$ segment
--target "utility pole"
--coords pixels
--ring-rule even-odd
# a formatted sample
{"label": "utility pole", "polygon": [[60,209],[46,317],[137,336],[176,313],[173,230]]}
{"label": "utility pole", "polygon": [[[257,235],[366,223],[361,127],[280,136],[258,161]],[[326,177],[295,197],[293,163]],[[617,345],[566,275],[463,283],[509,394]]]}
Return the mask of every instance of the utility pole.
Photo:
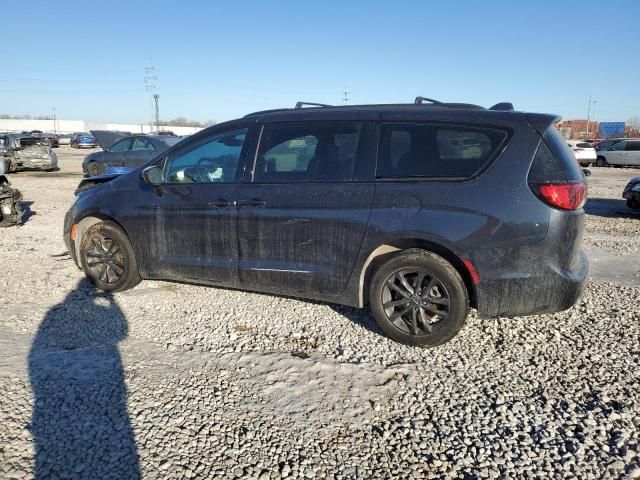
{"label": "utility pole", "polygon": [[160,131],[159,122],[159,108],[158,104],[159,98],[159,94],[154,94],[153,96],[155,108],[155,117],[156,131],[158,132]]}
{"label": "utility pole", "polygon": [[589,92],[588,112],[587,119],[587,136],[588,138],[590,134],[591,112],[591,108],[593,102],[594,108],[594,113],[595,111],[595,104],[598,102],[595,100],[592,101],[591,92]]}
{"label": "utility pole", "polygon": [[344,88],[343,97],[343,104],[347,104],[349,100],[349,94],[348,87],[345,86]]}
{"label": "utility pole", "polygon": [[56,111],[55,107],[52,108],[53,116],[53,121],[54,135],[57,134],[56,121]]}
{"label": "utility pole", "polygon": [[155,75],[155,67],[151,65],[145,67],[145,88],[149,95],[149,104],[150,120],[149,122],[150,130],[153,130],[154,104],[154,100],[153,93],[156,87],[155,82],[158,79]]}

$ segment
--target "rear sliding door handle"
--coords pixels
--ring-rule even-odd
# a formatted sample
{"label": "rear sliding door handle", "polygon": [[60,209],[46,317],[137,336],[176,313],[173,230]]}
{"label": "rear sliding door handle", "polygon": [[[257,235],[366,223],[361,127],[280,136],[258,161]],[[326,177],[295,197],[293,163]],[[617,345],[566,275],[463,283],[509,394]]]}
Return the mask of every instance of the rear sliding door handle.
{"label": "rear sliding door handle", "polygon": [[240,207],[247,206],[254,206],[252,207],[262,206],[266,205],[266,202],[258,199],[252,199],[250,200],[238,200],[235,204]]}

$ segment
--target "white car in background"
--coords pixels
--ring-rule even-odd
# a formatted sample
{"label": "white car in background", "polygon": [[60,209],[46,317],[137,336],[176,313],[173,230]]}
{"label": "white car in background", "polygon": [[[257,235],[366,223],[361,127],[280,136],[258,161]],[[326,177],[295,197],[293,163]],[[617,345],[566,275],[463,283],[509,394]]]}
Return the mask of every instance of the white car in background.
{"label": "white car in background", "polygon": [[628,139],[623,139],[609,146],[605,149],[598,149],[596,165],[599,166],[640,166],[640,138],[626,138]]}
{"label": "white car in background", "polygon": [[581,166],[588,167],[592,164],[596,162],[597,156],[595,147],[593,147],[591,143],[580,140],[569,140],[568,145],[571,149],[576,159]]}

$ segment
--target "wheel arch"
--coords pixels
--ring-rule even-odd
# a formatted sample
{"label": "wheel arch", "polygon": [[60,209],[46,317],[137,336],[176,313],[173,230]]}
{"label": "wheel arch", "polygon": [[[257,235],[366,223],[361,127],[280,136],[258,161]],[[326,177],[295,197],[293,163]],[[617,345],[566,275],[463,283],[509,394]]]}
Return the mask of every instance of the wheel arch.
{"label": "wheel arch", "polygon": [[368,296],[368,290],[371,280],[377,268],[393,256],[408,249],[416,248],[432,252],[440,256],[449,262],[458,272],[463,280],[469,296],[469,300],[470,304],[473,308],[477,308],[477,294],[472,275],[462,258],[462,257],[443,245],[427,240],[416,238],[406,238],[387,242],[377,247],[371,252],[365,261],[360,271],[360,275],[358,289],[358,306],[365,307]]}

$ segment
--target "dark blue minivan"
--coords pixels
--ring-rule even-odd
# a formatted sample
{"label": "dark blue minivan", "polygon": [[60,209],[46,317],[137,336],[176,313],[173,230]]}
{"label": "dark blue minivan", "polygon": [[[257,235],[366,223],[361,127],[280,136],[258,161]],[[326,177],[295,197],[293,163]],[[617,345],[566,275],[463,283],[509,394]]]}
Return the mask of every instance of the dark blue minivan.
{"label": "dark blue minivan", "polygon": [[413,104],[346,106],[334,107],[299,103],[295,108],[259,112],[205,129],[129,173],[94,177],[81,181],[75,202],[65,217],[64,239],[76,263],[100,290],[117,291],[133,287],[143,279],[171,280],[280,294],[369,308],[383,331],[397,341],[416,346],[434,346],[449,340],[462,328],[471,306],[483,317],[526,315],[553,312],[572,307],[582,292],[589,266],[581,249],[586,193],[585,177],[555,126],[556,115],[515,112],[509,103],[486,109],[475,105],[437,102],[418,97]]}

